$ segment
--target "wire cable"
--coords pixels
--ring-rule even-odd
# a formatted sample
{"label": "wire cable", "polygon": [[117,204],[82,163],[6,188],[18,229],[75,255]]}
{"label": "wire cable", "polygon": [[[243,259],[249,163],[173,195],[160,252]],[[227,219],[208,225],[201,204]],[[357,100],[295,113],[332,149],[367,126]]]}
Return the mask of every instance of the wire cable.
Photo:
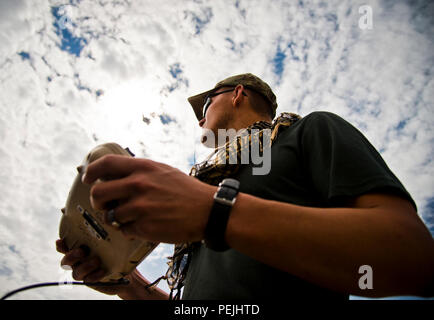
{"label": "wire cable", "polygon": [[37,288],[42,287],[54,286],[69,285],[76,285],[97,286],[102,287],[106,286],[110,286],[125,285],[129,284],[129,280],[125,279],[120,279],[119,281],[115,282],[86,282],[88,283],[82,282],[48,282],[35,284],[23,287],[20,288],[9,292],[1,298],[0,299],[0,300],[4,300],[10,297],[15,294],[23,291]]}

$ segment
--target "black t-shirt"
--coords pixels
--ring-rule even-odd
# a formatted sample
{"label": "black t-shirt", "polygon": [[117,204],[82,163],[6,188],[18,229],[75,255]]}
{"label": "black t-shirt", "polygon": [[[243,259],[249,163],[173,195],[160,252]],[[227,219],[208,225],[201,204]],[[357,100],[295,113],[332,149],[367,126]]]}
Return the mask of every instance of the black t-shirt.
{"label": "black t-shirt", "polygon": [[[306,116],[291,126],[282,128],[271,149],[271,171],[266,175],[252,175],[252,166],[246,165],[233,177],[240,181],[240,191],[262,198],[311,207],[343,207],[346,198],[374,191],[390,192],[408,199],[417,210],[416,205],[410,195],[395,175],[390,170],[380,155],[359,130],[339,116],[329,112],[317,111]],[[215,252],[202,245],[195,247],[189,268],[182,299],[310,299],[315,298],[348,299],[348,293],[339,293],[323,288],[260,262],[233,249],[222,252]],[[263,212],[265,220],[267,212]]]}

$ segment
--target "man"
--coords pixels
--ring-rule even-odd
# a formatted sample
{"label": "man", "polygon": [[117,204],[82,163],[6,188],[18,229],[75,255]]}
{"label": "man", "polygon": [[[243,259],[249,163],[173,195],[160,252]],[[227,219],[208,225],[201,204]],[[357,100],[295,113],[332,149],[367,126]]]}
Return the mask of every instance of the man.
{"label": "man", "polygon": [[[271,169],[267,174],[253,175],[253,164],[218,166],[214,163],[194,166],[191,177],[172,167],[146,159],[107,156],[89,164],[83,181],[89,184],[104,176],[113,175],[123,178],[92,185],[91,198],[94,208],[102,211],[108,201],[117,200],[121,203],[114,211],[115,219],[126,237],[139,237],[154,241],[187,245],[189,256],[183,299],[232,299],[267,298],[294,299],[315,298],[348,299],[349,294],[373,297],[400,295],[433,296],[434,243],[431,235],[417,214],[414,201],[374,148],[358,130],[337,115],[327,112],[314,112],[302,118],[292,114],[280,117],[272,123],[277,106],[275,95],[267,84],[251,73],[231,77],[220,82],[211,90],[189,98],[201,127],[218,135],[218,129],[249,129],[250,134],[254,128],[271,130]],[[73,266],[73,279],[92,282],[102,278],[104,274],[97,259],[89,260],[84,249],[69,250],[58,240],[58,251],[65,253],[62,264]],[[168,299],[168,294],[155,287],[145,290],[149,282],[136,271],[128,276],[131,284],[99,291],[128,299]],[[365,275],[358,270],[369,270],[372,282],[367,287],[360,278]],[[226,178],[233,178],[220,187],[215,185]]]}

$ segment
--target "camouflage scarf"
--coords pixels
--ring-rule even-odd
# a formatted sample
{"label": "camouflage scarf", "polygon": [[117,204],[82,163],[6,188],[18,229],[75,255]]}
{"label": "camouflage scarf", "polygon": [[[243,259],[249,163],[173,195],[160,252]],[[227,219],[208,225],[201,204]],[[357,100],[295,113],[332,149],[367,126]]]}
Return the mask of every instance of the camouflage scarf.
{"label": "camouflage scarf", "polygon": [[[190,175],[195,177],[202,181],[212,185],[217,185],[225,178],[231,177],[235,175],[243,165],[241,161],[241,154],[244,149],[251,146],[254,141],[259,143],[259,151],[263,153],[265,129],[271,130],[270,147],[277,138],[280,128],[290,126],[301,118],[298,114],[284,112],[271,123],[260,121],[254,123],[243,131],[243,134],[239,134],[222,146],[215,149],[213,153],[204,161],[194,165],[190,171]],[[175,245],[173,256],[169,257],[168,268],[166,275],[159,278],[147,287],[157,284],[162,279],[166,279],[168,283],[170,290],[169,300],[179,300],[182,286],[183,287],[189,264],[191,260],[192,252],[195,246],[200,246],[201,242],[196,242],[192,243],[181,243]],[[236,157],[235,161],[230,161],[229,157]],[[175,289],[177,291],[176,295],[172,296]]]}

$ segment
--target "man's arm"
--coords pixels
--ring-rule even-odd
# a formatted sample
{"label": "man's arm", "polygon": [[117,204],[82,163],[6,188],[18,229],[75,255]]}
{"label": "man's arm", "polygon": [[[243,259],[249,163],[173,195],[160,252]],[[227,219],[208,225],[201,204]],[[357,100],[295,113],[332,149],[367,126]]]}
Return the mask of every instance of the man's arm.
{"label": "man's arm", "polygon": [[[369,194],[358,197],[346,208],[315,208],[262,199],[241,192],[232,210],[226,232],[226,240],[231,247],[260,261],[327,288],[358,295],[381,296],[409,294],[414,295],[433,295],[434,246],[432,237],[409,202],[399,197],[385,194]],[[94,184],[91,188],[91,200],[96,210],[104,209],[104,204],[116,199],[125,199],[123,204],[115,209],[115,218],[121,225],[121,231],[128,237],[144,238],[150,241],[174,243],[202,241],[217,187],[206,184],[171,167],[151,160],[109,155],[92,162],[87,168],[84,183],[92,184],[97,178],[116,175],[123,178]],[[374,290],[359,290],[358,281],[361,276],[358,272],[361,265],[370,265],[373,270]]]}
{"label": "man's arm", "polygon": [[[226,233],[226,240],[231,247],[262,262],[327,288],[356,295],[376,297],[397,295],[433,296],[434,244],[433,238],[414,210],[409,201],[394,195],[382,194],[366,194],[354,199],[348,208],[318,208],[298,206],[292,204],[261,199],[244,193],[240,193],[231,213]],[[359,289],[359,280],[362,275],[357,272],[362,265],[370,265],[373,271],[373,290]]]}
{"label": "man's arm", "polygon": [[130,281],[130,285],[123,290],[120,290],[117,294],[121,299],[128,300],[168,300],[169,297],[167,293],[155,286],[151,288],[145,288],[146,284],[147,285],[151,283],[141,275],[137,270],[137,269],[131,273],[128,277]]}

